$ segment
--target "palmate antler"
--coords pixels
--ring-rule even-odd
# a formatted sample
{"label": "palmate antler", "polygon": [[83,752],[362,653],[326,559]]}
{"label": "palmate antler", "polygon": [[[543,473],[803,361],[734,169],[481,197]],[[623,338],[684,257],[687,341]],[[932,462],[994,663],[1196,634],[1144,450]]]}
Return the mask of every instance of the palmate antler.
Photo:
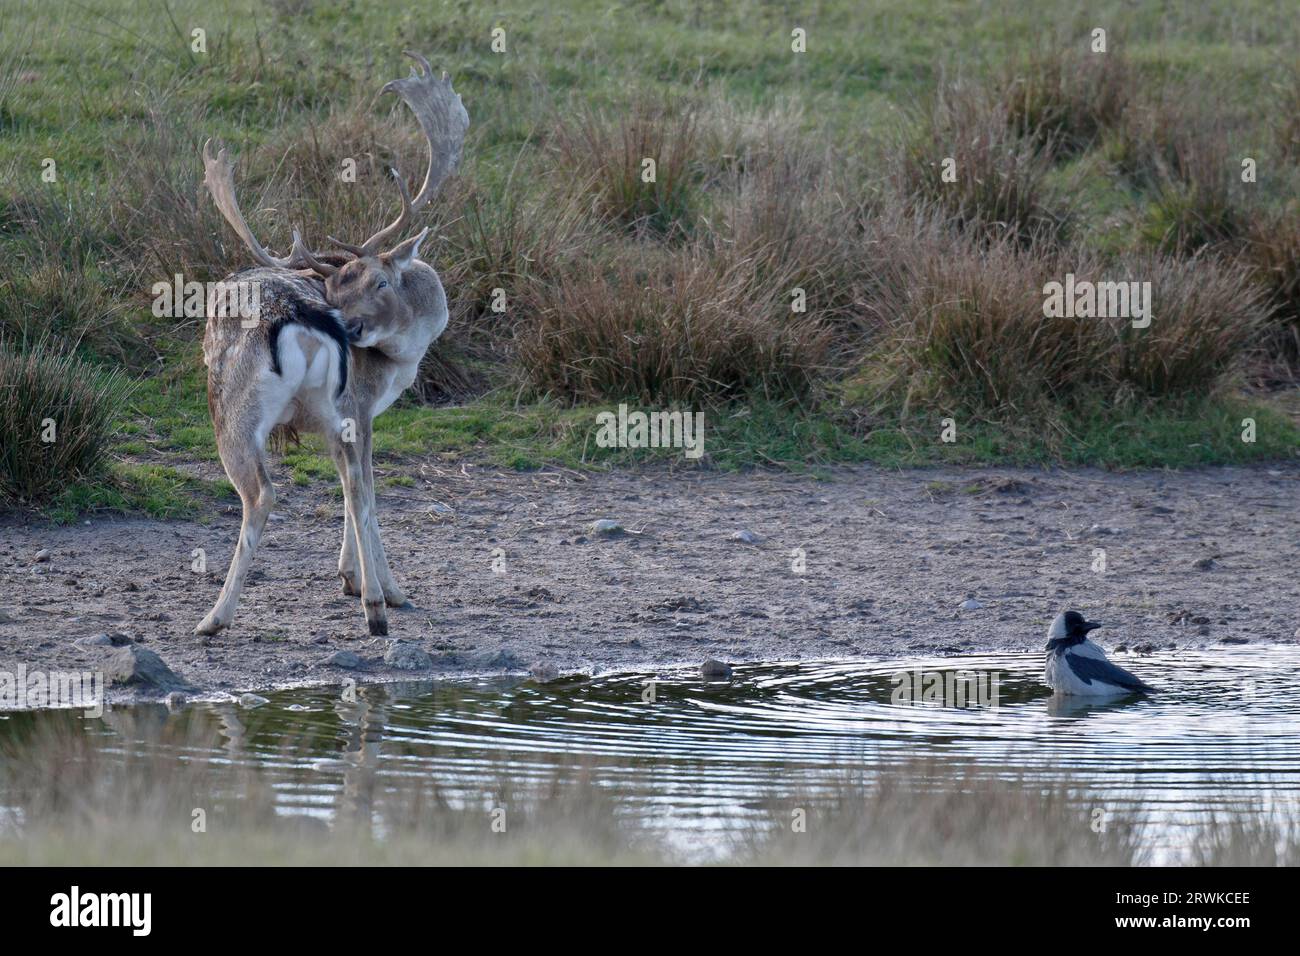
{"label": "palmate antler", "polygon": [[373,256],[393,237],[400,234],[407,226],[413,213],[423,208],[458,164],[470,119],[460,97],[453,89],[449,77],[444,73],[438,79],[427,59],[417,53],[405,51],[405,55],[417,62],[410,76],[391,81],[382,88],[381,93],[396,93],[414,113],[430,149],[429,165],[419,192],[412,201],[400,173],[395,169],[391,170],[401,192],[402,208],[399,218],[357,246],[329,237],[330,241],[358,257]]}
{"label": "palmate antler", "polygon": [[[343,242],[330,236],[329,240],[358,258],[376,255],[386,242],[406,229],[413,214],[425,206],[459,162],[469,118],[459,95],[455,93],[446,74],[436,78],[428,61],[421,55],[407,51],[406,55],[417,62],[410,76],[388,82],[380,92],[396,92],[416,116],[430,149],[429,166],[419,192],[413,201],[399,171],[391,170],[400,191],[402,208],[398,218],[358,246]],[[265,266],[292,269],[309,269],[322,276],[332,275],[338,267],[319,261],[306,246],[297,230],[293,230],[293,245],[288,258],[272,257],[254,237],[240,210],[235,196],[232,165],[224,148],[213,158],[208,140],[204,145],[205,183],[218,208],[259,262]]]}
{"label": "palmate antler", "polygon": [[310,269],[325,277],[336,272],[336,267],[318,261],[305,245],[297,229],[292,231],[293,245],[288,258],[273,257],[265,250],[253,235],[246,222],[236,199],[233,180],[233,168],[226,149],[222,147],[214,158],[211,154],[211,140],[204,142],[203,157],[205,169],[204,182],[217,207],[247,246],[259,263],[266,266],[290,269]]}

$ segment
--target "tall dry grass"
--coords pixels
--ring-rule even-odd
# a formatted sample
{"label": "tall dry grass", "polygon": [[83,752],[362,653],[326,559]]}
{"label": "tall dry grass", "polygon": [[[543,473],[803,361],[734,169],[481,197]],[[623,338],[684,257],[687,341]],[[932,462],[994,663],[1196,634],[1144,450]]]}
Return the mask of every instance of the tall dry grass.
{"label": "tall dry grass", "polygon": [[1122,258],[1114,268],[1120,275],[1151,282],[1154,313],[1149,329],[1134,329],[1128,322],[1119,322],[1107,372],[1121,388],[1130,389],[1146,398],[1212,394],[1242,368],[1249,352],[1259,341],[1269,322],[1269,308],[1265,292],[1254,283],[1249,269],[1233,263],[1209,259],[1177,259],[1150,254],[1139,254]]}
{"label": "tall dry grass", "polygon": [[1286,369],[1300,370],[1300,208],[1293,204],[1281,210],[1257,213],[1252,220],[1244,243],[1242,258],[1266,296],[1271,318],[1260,341],[1267,361],[1279,370],[1275,373],[1287,378]]}
{"label": "tall dry grass", "polygon": [[833,329],[841,339],[846,335],[860,336],[864,333],[862,304],[869,278],[872,253],[868,243],[871,215],[863,200],[854,197],[833,154],[818,142],[789,142],[783,150],[748,158],[743,166],[719,178],[709,224],[713,254],[724,260],[750,262],[757,276],[784,282],[787,303],[794,289],[803,290],[806,311]]}
{"label": "tall dry grass", "polygon": [[[751,845],[749,857],[788,865],[963,866],[1012,865],[1043,866],[1135,866],[1150,860],[1141,817],[1115,819],[1098,833],[1085,796],[1064,777],[1039,783],[1019,777],[917,761],[898,767],[885,768],[871,775],[848,772],[828,801],[809,806],[810,801],[775,800],[768,804],[775,826]],[[791,827],[792,811],[801,807],[806,817],[800,830]]]}
{"label": "tall dry grass", "polygon": [[1281,157],[1292,163],[1300,163],[1300,65],[1289,63],[1284,68],[1281,78],[1274,86],[1278,95],[1274,105],[1274,137],[1275,145]]}
{"label": "tall dry grass", "polygon": [[[1122,55],[1099,57],[1056,49],[1033,54],[982,86],[948,83],[914,115],[900,141],[883,144],[891,165],[873,162],[882,144],[829,139],[819,121],[788,100],[754,111],[711,96],[663,102],[631,93],[624,109],[532,107],[555,119],[551,131],[511,153],[471,141],[462,168],[421,219],[435,229],[425,252],[444,278],[453,315],[448,332],[424,363],[417,394],[426,401],[458,400],[504,382],[572,402],[624,398],[663,403],[801,399],[828,391],[846,369],[866,370],[884,400],[904,408],[930,401],[1001,416],[1091,393],[1157,397],[1213,389],[1232,379],[1241,355],[1262,345],[1291,357],[1297,349],[1294,229],[1245,208],[1234,186],[1227,121],[1173,87],[1147,95]],[[100,355],[129,364],[143,337],[195,338],[194,321],[143,320],[150,286],[179,272],[187,278],[216,279],[251,262],[202,189],[199,146],[213,124],[204,107],[180,95],[180,85],[147,94],[132,134],[110,144],[96,203],[4,198],[0,230],[25,250],[22,270],[0,280],[0,324],[11,335],[32,335],[46,327]],[[318,247],[329,233],[356,240],[392,219],[398,195],[386,170],[396,164],[410,180],[424,167],[423,145],[403,106],[352,95],[331,104],[284,101],[255,142],[231,142],[244,212],[264,244],[283,253],[293,224]],[[1075,222],[1056,161],[1100,145],[1151,199],[1143,229],[1151,256],[1133,253],[1102,263],[1068,245]],[[1104,324],[1042,322],[1044,280],[1136,269],[1158,284],[1156,327],[1138,336]],[[1252,283],[1268,296],[1274,330],[1257,321],[1261,305]],[[655,159],[655,181],[642,180],[644,159]],[[945,158],[954,159],[955,182],[942,181]],[[354,161],[355,182],[341,177],[344,159]]]}
{"label": "tall dry grass", "polygon": [[[0,789],[6,808],[19,808],[21,824],[0,832],[0,857],[7,865],[94,864],[169,865],[500,865],[658,862],[661,857],[642,848],[637,833],[617,820],[612,800],[578,766],[558,764],[550,776],[521,782],[504,773],[476,794],[452,794],[431,778],[408,778],[395,786],[385,785],[357,753],[333,801],[319,807],[323,815],[279,814],[274,787],[254,765],[228,762],[220,737],[173,723],[146,731],[147,744],[111,755],[85,734],[54,726],[7,734],[0,744]],[[491,809],[506,808],[506,828],[493,829]],[[195,832],[194,808],[203,809],[204,830]],[[112,720],[136,724],[128,714]],[[296,743],[283,741],[287,753]]]}
{"label": "tall dry grass", "polygon": [[1008,240],[986,246],[945,238],[931,246],[925,255],[899,263],[876,304],[884,326],[869,358],[881,398],[900,397],[904,413],[915,406],[977,410],[987,415],[1041,410],[1044,405],[1064,400],[1096,378],[1106,347],[1096,322],[1046,319],[1043,314],[1044,284],[1064,277],[1066,258],[1036,245],[1026,249]]}
{"label": "tall dry grass", "polygon": [[[340,753],[334,770],[299,769],[305,780],[317,776],[312,812],[285,812],[272,783],[253,760],[232,760],[227,741],[182,719],[112,711],[104,720],[135,745],[114,748],[60,721],[12,722],[0,740],[0,862],[9,865],[601,865],[709,862],[763,865],[1140,865],[1152,861],[1149,821],[1141,804],[1096,830],[1093,807],[1111,804],[1064,776],[1035,780],[989,767],[980,772],[922,761],[870,770],[846,762],[839,780],[809,779],[808,796],[800,797],[802,778],[792,771],[786,796],[754,795],[767,815],[739,829],[701,836],[689,858],[627,810],[600,761],[555,761],[522,779],[505,769],[472,784],[449,785],[424,775],[382,775],[368,746]],[[1297,826],[1280,808],[1243,807],[1188,832],[1188,860],[1198,865],[1285,865],[1297,859]],[[233,706],[223,719],[230,728],[243,726]],[[286,738],[281,745],[286,758],[304,743]],[[504,812],[505,828],[493,827],[493,810]],[[202,809],[204,829],[195,831],[195,808]]]}
{"label": "tall dry grass", "polygon": [[1120,52],[1093,53],[1073,47],[1052,47],[1033,51],[1027,56],[1009,65],[1001,81],[1007,118],[1014,132],[1029,139],[1058,159],[1069,158],[1089,149],[1107,132],[1120,127],[1130,106],[1137,97],[1138,76],[1126,57]]}
{"label": "tall dry grass", "polygon": [[1240,184],[1241,156],[1233,149],[1234,123],[1214,105],[1213,92],[1197,84],[1181,81],[1164,84],[1153,93],[1137,98],[1125,111],[1106,142],[1106,155],[1120,172],[1151,195],[1141,230],[1148,245],[1172,255],[1191,255],[1206,247],[1219,247],[1239,240],[1247,223],[1247,201]]}
{"label": "tall dry grass", "polygon": [[709,402],[752,395],[786,397],[805,393],[825,370],[831,356],[831,333],[814,319],[791,313],[789,271],[769,272],[756,257],[719,258],[707,244],[697,241],[671,248],[635,246],[607,260],[578,263],[558,281],[533,283],[523,294],[528,321],[520,325],[515,338],[519,371],[531,392],[572,401],[631,399],[650,404]]}
{"label": "tall dry grass", "polygon": [[[500,189],[490,190],[465,177],[452,187],[451,205],[458,213],[443,229],[435,252],[445,286],[466,321],[482,329],[498,322],[498,317],[518,312],[508,306],[533,281],[554,282],[572,262],[592,257],[609,239],[602,222],[590,215],[582,191],[552,178],[537,183],[517,184],[512,175]],[[508,309],[503,314],[492,309],[498,290],[502,291]]]}
{"label": "tall dry grass", "polygon": [[[1268,320],[1268,304],[1246,268],[1210,260],[1178,260],[1154,254],[1136,254],[1105,261],[1076,250],[1019,246],[1008,241],[989,246],[946,239],[927,255],[899,265],[891,281],[882,286],[878,307],[883,329],[869,357],[867,375],[880,402],[899,404],[904,412],[914,407],[973,411],[990,419],[1049,414],[1050,408],[1101,396],[1108,401],[1211,394],[1238,368]],[[1078,281],[1150,282],[1153,317],[1149,328],[1134,328],[1129,317],[1048,317],[1044,315],[1045,283],[1064,282],[1068,272]]]}
{"label": "tall dry grass", "polygon": [[[609,112],[578,106],[572,114],[558,119],[549,141],[563,169],[589,189],[597,216],[621,223],[633,230],[649,230],[660,235],[691,230],[697,205],[695,160],[698,143],[697,109],[688,102],[644,94],[634,99],[625,109]],[[646,161],[653,161],[653,170],[648,169]]]}
{"label": "tall dry grass", "polygon": [[19,345],[0,337],[0,436],[0,499],[12,502],[34,503],[48,499],[74,482],[94,476],[104,465],[113,427],[131,391],[129,380],[120,372],[102,370],[78,360],[58,345],[44,339]]}
{"label": "tall dry grass", "polygon": [[900,142],[895,179],[901,191],[913,208],[938,210],[966,232],[995,242],[1010,240],[1025,245],[1062,240],[1068,232],[1072,215],[1066,200],[1050,183],[1051,159],[1030,137],[1019,134],[1008,104],[984,88],[954,84],[940,89],[914,117],[913,125]]}
{"label": "tall dry grass", "polygon": [[105,360],[128,363],[139,346],[139,331],[127,316],[125,283],[111,266],[111,241],[101,222],[97,221],[91,198],[75,193],[63,201],[39,194],[31,197],[16,197],[7,204],[0,235],[8,240],[5,267],[0,273],[0,336],[15,342],[57,341],[66,350],[91,354]]}

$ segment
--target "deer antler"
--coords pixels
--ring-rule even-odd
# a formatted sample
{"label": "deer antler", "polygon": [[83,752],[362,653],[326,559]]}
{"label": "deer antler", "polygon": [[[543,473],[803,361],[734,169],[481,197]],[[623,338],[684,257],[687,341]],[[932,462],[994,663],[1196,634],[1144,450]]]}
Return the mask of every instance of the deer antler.
{"label": "deer antler", "polygon": [[203,158],[205,170],[204,182],[217,207],[260,264],[274,268],[309,269],[322,276],[328,276],[336,272],[336,267],[317,260],[303,242],[297,228],[292,233],[293,243],[290,255],[286,258],[272,257],[253,235],[244,218],[235,196],[232,166],[226,148],[221,148],[215,158],[211,155],[211,139],[203,144]]}
{"label": "deer antler", "polygon": [[423,184],[415,199],[411,199],[400,173],[392,170],[402,195],[402,212],[396,220],[373,235],[358,247],[346,244],[330,237],[330,241],[358,256],[373,255],[391,238],[406,228],[413,213],[424,207],[459,162],[469,118],[460,97],[453,89],[449,77],[444,73],[441,78],[436,77],[427,59],[417,53],[406,51],[405,55],[416,61],[410,76],[390,81],[380,91],[397,93],[415,115],[430,148],[430,160]]}

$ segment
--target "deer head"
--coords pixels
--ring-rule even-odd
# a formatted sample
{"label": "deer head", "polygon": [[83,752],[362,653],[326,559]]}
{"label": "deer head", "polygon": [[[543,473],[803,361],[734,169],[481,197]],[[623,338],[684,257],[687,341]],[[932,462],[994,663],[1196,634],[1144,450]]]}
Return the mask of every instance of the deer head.
{"label": "deer head", "polygon": [[[438,78],[425,58],[409,51],[405,54],[417,62],[410,76],[388,82],[380,91],[396,93],[414,113],[430,149],[429,165],[418,194],[412,199],[399,171],[391,169],[402,200],[399,217],[357,246],[327,236],[349,256],[339,265],[318,258],[308,248],[295,228],[290,256],[282,259],[271,256],[254,238],[235,200],[232,168],[225,148],[213,158],[208,141],[204,146],[205,184],[223,215],[263,266],[310,271],[324,280],[327,300],[344,314],[349,333],[358,347],[379,347],[404,339],[406,331],[440,313],[443,324],[446,320],[445,296],[435,270],[419,258],[420,246],[429,233],[427,228],[384,251],[380,250],[407,230],[414,214],[424,207],[458,163],[469,119],[459,95],[455,93],[446,74]],[[429,344],[427,340],[417,346],[422,350]]]}

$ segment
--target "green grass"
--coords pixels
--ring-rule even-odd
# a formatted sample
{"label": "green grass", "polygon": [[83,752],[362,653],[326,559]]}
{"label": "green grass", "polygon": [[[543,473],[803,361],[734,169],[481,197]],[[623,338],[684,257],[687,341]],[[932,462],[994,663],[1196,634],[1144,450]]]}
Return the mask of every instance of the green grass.
{"label": "green grass", "polygon": [[[1113,469],[1153,467],[1178,468],[1297,459],[1300,431],[1292,417],[1267,404],[1239,399],[1209,399],[1176,404],[1157,404],[1114,412],[1101,405],[1066,413],[1050,432],[1029,424],[1021,429],[975,421],[965,426],[957,419],[957,441],[949,445],[939,441],[940,425],[937,416],[928,430],[931,437],[923,441],[927,426],[914,419],[907,427],[874,433],[869,441],[871,461],[902,467],[937,463],[1095,466]],[[1242,420],[1248,416],[1256,420],[1255,442],[1242,441]]]}
{"label": "green grass", "polygon": [[[818,407],[757,401],[705,410],[704,458],[691,463],[679,449],[600,448],[596,443],[598,413],[616,408],[616,403],[573,407],[543,401],[516,405],[499,390],[459,407],[430,408],[406,400],[376,420],[375,457],[383,485],[409,487],[414,481],[401,470],[413,461],[466,459],[509,469],[533,470],[551,466],[591,470],[659,464],[739,470],[762,465],[818,473],[838,464],[868,463],[893,468],[947,464],[1048,466],[1058,464],[1112,468],[1187,467],[1294,459],[1300,458],[1300,430],[1293,413],[1265,400],[1234,397],[1117,407],[1100,402],[1070,413],[1047,433],[1033,419],[1018,427],[959,418],[955,443],[940,441],[940,415],[855,421],[856,398],[845,409],[828,400]],[[68,521],[81,510],[137,511],[159,517],[191,516],[225,496],[237,501],[228,483],[185,478],[175,467],[189,460],[218,460],[204,398],[201,368],[147,378],[132,399],[135,417],[122,424],[123,437],[113,451],[120,457],[146,455],[155,464],[116,463],[113,482],[69,489],[48,511],[55,520]],[[287,449],[280,460],[295,485],[337,484],[336,473],[317,436],[306,435],[299,447]],[[1242,442],[1242,419],[1256,419],[1256,442]]]}
{"label": "green grass", "polygon": [[[137,385],[118,425],[109,473],[69,488],[45,509],[56,520],[105,509],[169,516],[200,514],[229,490],[186,476],[184,465],[216,462],[200,354],[201,322],[154,319],[144,290],[171,270],[119,250],[130,237],[121,200],[109,197],[126,157],[149,158],[161,127],[177,127],[174,149],[149,176],[174,182],[185,200],[197,182],[197,144],[208,135],[224,140],[264,175],[293,145],[328,130],[332,112],[360,102],[371,114],[370,91],[407,68],[400,50],[416,48],[453,73],[473,117],[467,171],[494,209],[515,189],[536,190],[558,161],[548,138],[558,117],[574,117],[579,107],[618,114],[640,93],[744,110],[794,103],[804,137],[823,138],[870,167],[907,108],[947,78],[988,76],[1039,41],[1079,42],[1100,22],[1147,88],[1188,79],[1218,92],[1238,143],[1260,157],[1261,199],[1275,205],[1296,185],[1270,152],[1280,64],[1294,60],[1294,13],[1281,0],[1243,0],[1176,8],[1109,1],[1082,10],[1068,0],[1013,4],[981,0],[828,0],[794,14],[769,3],[615,2],[568,0],[560,7],[531,0],[507,8],[479,7],[459,0],[306,2],[293,15],[261,0],[17,1],[0,13],[0,255],[22,263],[62,263],[80,278],[68,286],[56,271],[0,280],[0,317],[17,329],[82,323],[82,358],[130,371]],[[871,462],[885,467],[991,463],[1177,467],[1296,458],[1297,417],[1270,400],[1221,390],[1206,399],[1075,407],[1042,422],[958,420],[958,441],[940,443],[938,416],[881,416],[829,387],[797,403],[749,400],[706,409],[706,468],[770,466],[818,471],[840,463]],[[683,461],[680,450],[601,449],[594,444],[596,406],[523,398],[488,364],[489,393],[457,408],[395,407],[377,422],[376,453],[385,484],[401,485],[413,460],[467,458],[507,468],[608,468]],[[1156,192],[1119,175],[1104,141],[1052,169],[1046,185],[1071,197],[1079,249],[1104,256],[1140,248],[1169,213]],[[283,458],[293,483],[336,482],[334,471],[311,438]],[[19,226],[20,199],[56,210],[40,235]],[[283,209],[261,210],[253,217],[273,245],[288,233]],[[235,245],[207,204],[203,229],[225,248]],[[507,29],[508,54],[494,54],[487,43],[494,25]],[[807,29],[808,53],[790,52],[790,29]],[[58,182],[40,182],[40,163],[47,156],[57,160]],[[1241,418],[1258,419],[1257,442],[1240,442]],[[205,28],[209,52],[191,53],[189,32]],[[436,265],[446,274],[458,266],[452,247]],[[691,218],[715,214],[706,201]]]}
{"label": "green grass", "polygon": [[[738,470],[760,465],[819,472],[838,464],[868,463],[891,468],[946,464],[1047,466],[1060,464],[1125,469],[1148,467],[1187,467],[1296,459],[1300,445],[1300,429],[1287,413],[1258,401],[1215,399],[1123,409],[1117,413],[1100,404],[1066,415],[1051,433],[1042,433],[1033,422],[1020,429],[978,421],[958,422],[956,442],[942,442],[940,418],[897,420],[866,427],[838,420],[834,411],[760,402],[705,411],[704,458],[697,464],[686,459],[681,449],[599,448],[596,415],[609,406],[562,408],[542,403],[514,408],[491,396],[461,409],[397,408],[376,422],[376,460],[379,467],[400,467],[404,459],[466,458],[507,468],[529,470],[552,466],[591,470],[653,464]],[[307,484],[316,479],[335,480],[333,468],[314,436],[283,458],[296,484]],[[1256,420],[1255,442],[1242,441],[1242,419]],[[399,474],[389,484],[407,484]]]}
{"label": "green grass", "polygon": [[239,502],[234,490],[227,480],[205,481],[166,465],[117,462],[112,465],[106,475],[89,482],[71,485],[40,510],[54,524],[69,524],[85,515],[106,512],[143,515],[164,519],[187,518],[204,518],[210,504],[222,502]]}

